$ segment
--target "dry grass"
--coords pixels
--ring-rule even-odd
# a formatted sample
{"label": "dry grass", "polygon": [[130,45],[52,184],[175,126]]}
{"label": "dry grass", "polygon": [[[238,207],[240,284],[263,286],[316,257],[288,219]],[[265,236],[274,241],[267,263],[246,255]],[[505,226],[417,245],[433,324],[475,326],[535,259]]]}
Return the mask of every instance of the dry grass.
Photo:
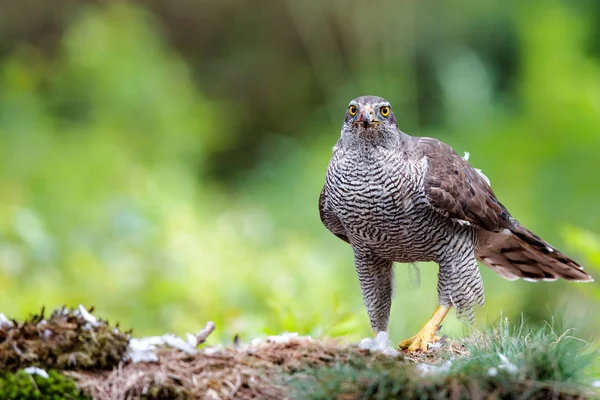
{"label": "dry grass", "polygon": [[[333,340],[320,341],[301,339],[293,339],[286,343],[265,343],[257,346],[231,347],[215,352],[211,350],[200,351],[193,356],[174,349],[163,349],[158,352],[159,363],[120,364],[118,368],[110,372],[66,372],[75,379],[79,387],[97,399],[130,399],[144,396],[148,398],[204,398],[225,399],[229,398],[244,399],[279,399],[288,397],[290,391],[282,377],[302,371],[308,368],[317,368],[346,362],[353,358],[359,358],[366,362],[376,362],[384,359],[389,360],[387,356],[362,350],[355,346],[343,345]],[[395,362],[406,363],[401,356]]]}

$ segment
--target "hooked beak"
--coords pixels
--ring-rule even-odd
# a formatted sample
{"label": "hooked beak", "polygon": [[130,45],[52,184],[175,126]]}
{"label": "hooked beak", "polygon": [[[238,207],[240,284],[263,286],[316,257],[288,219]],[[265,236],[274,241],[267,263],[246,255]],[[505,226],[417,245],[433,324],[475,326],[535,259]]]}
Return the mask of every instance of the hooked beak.
{"label": "hooked beak", "polygon": [[354,123],[357,124],[362,124],[364,128],[370,127],[369,126],[380,122],[375,115],[373,108],[369,105],[366,105],[361,109],[359,119]]}

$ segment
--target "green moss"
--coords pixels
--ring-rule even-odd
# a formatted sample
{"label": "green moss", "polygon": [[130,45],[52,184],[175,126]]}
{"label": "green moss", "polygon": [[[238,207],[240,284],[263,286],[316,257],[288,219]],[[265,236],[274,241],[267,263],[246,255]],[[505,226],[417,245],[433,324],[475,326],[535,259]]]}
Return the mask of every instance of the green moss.
{"label": "green moss", "polygon": [[12,326],[3,326],[0,330],[0,371],[14,371],[31,366],[36,366],[47,369],[56,369],[60,370],[69,369],[109,369],[117,365],[122,360],[126,353],[129,339],[129,332],[124,333],[109,325],[106,321],[100,320],[95,324],[89,324],[77,311],[64,308],[54,311],[48,319],[44,319],[44,309],[37,315],[33,315],[22,322],[12,321]]}
{"label": "green moss", "polygon": [[17,399],[21,400],[36,399],[52,400],[67,399],[89,399],[91,398],[81,393],[76,387],[75,382],[71,379],[62,375],[60,372],[53,370],[48,371],[49,377],[45,378],[35,375],[31,375],[27,374],[21,370],[15,373],[7,373],[0,375],[0,399]]}

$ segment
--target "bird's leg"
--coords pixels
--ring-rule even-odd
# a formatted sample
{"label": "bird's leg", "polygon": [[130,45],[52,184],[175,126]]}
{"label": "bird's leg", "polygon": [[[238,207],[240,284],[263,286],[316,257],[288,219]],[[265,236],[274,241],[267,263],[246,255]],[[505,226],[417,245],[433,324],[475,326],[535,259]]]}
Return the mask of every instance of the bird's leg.
{"label": "bird's leg", "polygon": [[393,272],[392,262],[377,256],[369,252],[363,252],[355,249],[355,264],[364,301],[370,320],[371,326],[375,336],[382,331],[387,331],[387,327],[391,308]]}
{"label": "bird's leg", "polygon": [[435,335],[442,321],[452,305],[456,307],[458,316],[471,320],[473,316],[473,306],[484,302],[483,286],[472,246],[465,246],[462,253],[447,253],[449,257],[439,261],[438,284],[438,301],[440,305],[430,319],[415,336],[400,343],[400,348],[406,348],[410,351],[421,350],[428,351],[428,344],[440,340]]}
{"label": "bird's leg", "polygon": [[451,305],[440,305],[431,317],[416,335],[403,341],[399,345],[400,348],[407,348],[410,352],[418,350],[427,351],[429,344],[439,341],[439,337],[435,336],[441,324],[451,307]]}

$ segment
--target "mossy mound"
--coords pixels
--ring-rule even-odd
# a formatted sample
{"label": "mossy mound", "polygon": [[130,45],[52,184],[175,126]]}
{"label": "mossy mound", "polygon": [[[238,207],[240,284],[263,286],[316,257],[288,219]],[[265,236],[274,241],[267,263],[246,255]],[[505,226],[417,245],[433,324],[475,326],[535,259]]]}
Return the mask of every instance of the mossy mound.
{"label": "mossy mound", "polygon": [[[337,340],[304,338],[287,334],[248,344],[194,349],[194,344],[203,342],[215,326],[210,324],[183,347],[172,335],[164,335],[170,340],[151,340],[154,362],[131,363],[127,354],[130,336],[92,316],[80,306],[79,310],[58,309],[46,321],[43,311],[23,322],[0,320],[0,398],[31,399],[85,398],[104,399],[282,399],[385,399],[394,398],[417,399],[587,399],[600,398],[600,391],[592,387],[586,373],[596,356],[586,343],[548,325],[527,330],[522,324],[512,329],[506,321],[483,332],[476,332],[459,342],[446,340],[437,348],[427,353],[399,353],[388,347],[368,347],[376,350],[363,349],[358,345]],[[48,377],[26,374],[22,368],[36,366],[48,370]]]}
{"label": "mossy mound", "polygon": [[62,308],[53,312],[47,320],[43,308],[39,314],[28,317],[25,321],[19,322],[15,320],[0,323],[0,371],[15,371],[32,366],[48,369],[64,370],[69,369],[87,370],[98,369],[112,369],[126,356],[130,334],[119,331],[118,327],[112,327],[104,320],[89,320],[80,309],[72,310]]}

